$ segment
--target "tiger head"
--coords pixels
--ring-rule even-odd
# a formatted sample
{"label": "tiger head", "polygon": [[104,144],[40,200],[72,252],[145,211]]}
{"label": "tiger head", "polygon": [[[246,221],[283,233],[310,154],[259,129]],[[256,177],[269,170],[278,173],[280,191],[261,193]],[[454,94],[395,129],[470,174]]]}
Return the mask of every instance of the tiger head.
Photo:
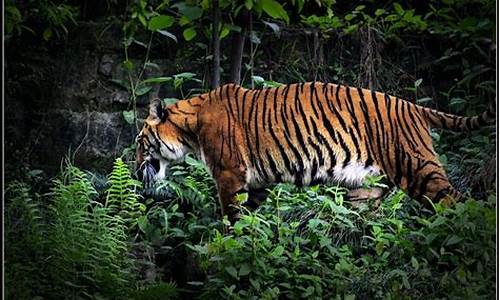
{"label": "tiger head", "polygon": [[169,119],[168,112],[168,108],[164,108],[160,99],[155,99],[150,103],[148,116],[145,120],[143,127],[135,139],[136,145],[136,174],[138,178],[147,184],[157,180],[163,179],[166,175],[169,162],[179,159],[185,155],[187,150],[185,146],[182,142],[182,133],[179,127]]}

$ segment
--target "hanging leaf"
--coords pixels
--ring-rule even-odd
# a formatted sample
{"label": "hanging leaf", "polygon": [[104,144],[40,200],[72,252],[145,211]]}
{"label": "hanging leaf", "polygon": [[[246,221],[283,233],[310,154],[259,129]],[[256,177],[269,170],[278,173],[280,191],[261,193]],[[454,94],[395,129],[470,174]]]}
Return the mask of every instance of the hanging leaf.
{"label": "hanging leaf", "polygon": [[247,10],[251,10],[253,6],[253,0],[245,0],[245,4],[244,4]]}
{"label": "hanging leaf", "polygon": [[151,86],[139,85],[135,91],[135,93],[137,96],[141,96],[147,94],[152,88]]}
{"label": "hanging leaf", "polygon": [[190,41],[191,40],[195,37],[197,33],[194,27],[189,27],[183,31],[183,35],[186,41]]}
{"label": "hanging leaf", "polygon": [[131,111],[123,111],[122,114],[125,120],[128,124],[133,124],[135,120],[135,115],[133,110],[129,110]]}
{"label": "hanging leaf", "polygon": [[289,18],[286,12],[282,6],[277,1],[273,0],[262,0],[262,9],[270,16],[275,19],[282,19],[287,23],[289,23]]}
{"label": "hanging leaf", "polygon": [[263,23],[272,29],[274,33],[279,33],[280,29],[280,26],[279,28],[278,24],[270,22],[263,21]]}
{"label": "hanging leaf", "polygon": [[414,82],[414,84],[415,88],[419,87],[421,84],[423,80],[422,78],[419,79]]}
{"label": "hanging leaf", "polygon": [[173,25],[175,19],[171,16],[163,15],[159,15],[161,16],[156,16],[150,19],[149,23],[148,24],[148,29],[152,31],[155,31],[161,29],[167,28]]}
{"label": "hanging leaf", "polygon": [[[176,98],[165,98],[162,100],[164,104],[168,106],[169,105],[174,104],[179,100]],[[186,157],[188,157],[187,155]]]}
{"label": "hanging leaf", "polygon": [[177,43],[178,41],[176,37],[176,36],[169,32],[164,30],[157,30],[157,32],[163,35],[172,39]]}
{"label": "hanging leaf", "polygon": [[173,78],[171,77],[152,77],[154,78],[149,78],[145,80],[142,81],[141,84],[151,84],[162,83],[167,82],[173,80]]}
{"label": "hanging leaf", "polygon": [[185,3],[186,2],[180,2],[182,3],[177,3],[171,6],[174,8],[177,8],[182,15],[186,17],[191,21],[198,19],[202,16],[203,12],[203,9],[199,7],[195,6],[190,6]]}
{"label": "hanging leaf", "polygon": [[129,90],[130,87],[128,82],[122,79],[110,79],[111,82],[126,90]]}
{"label": "hanging leaf", "polygon": [[230,32],[230,28],[225,25],[224,26],[220,34],[220,38],[221,40],[226,37],[229,33]]}
{"label": "hanging leaf", "polygon": [[135,39],[133,39],[132,42],[145,48],[147,48],[147,45],[146,44]]}
{"label": "hanging leaf", "polygon": [[130,71],[132,70],[134,66],[132,62],[133,61],[128,60],[124,60],[126,61],[123,61],[123,65],[126,70]]}

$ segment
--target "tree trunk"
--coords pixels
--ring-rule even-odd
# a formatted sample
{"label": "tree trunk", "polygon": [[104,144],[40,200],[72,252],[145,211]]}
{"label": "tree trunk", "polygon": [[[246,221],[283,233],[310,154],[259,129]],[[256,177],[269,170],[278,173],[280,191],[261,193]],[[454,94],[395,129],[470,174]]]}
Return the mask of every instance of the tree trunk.
{"label": "tree trunk", "polygon": [[240,26],[241,30],[240,32],[236,32],[233,36],[232,44],[233,46],[231,57],[231,63],[230,78],[231,82],[237,84],[241,84],[241,73],[242,59],[245,42],[247,35],[248,27],[250,19],[250,11],[243,11],[241,17],[236,20],[238,26]]}
{"label": "tree trunk", "polygon": [[238,32],[233,35],[232,44],[233,45],[231,61],[230,81],[236,84],[240,84],[241,78],[241,74],[242,58],[245,41],[246,33],[242,28],[242,32]]}
{"label": "tree trunk", "polygon": [[220,17],[219,0],[213,0],[212,3],[213,23],[212,34],[213,56],[213,64],[212,77],[211,86],[213,89],[217,88],[220,84],[220,42],[219,27]]}

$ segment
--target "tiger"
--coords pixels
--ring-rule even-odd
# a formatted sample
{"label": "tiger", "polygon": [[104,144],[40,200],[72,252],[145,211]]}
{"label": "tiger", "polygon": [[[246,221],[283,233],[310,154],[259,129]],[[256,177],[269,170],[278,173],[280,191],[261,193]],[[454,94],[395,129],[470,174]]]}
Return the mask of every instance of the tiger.
{"label": "tiger", "polygon": [[149,173],[153,160],[160,165],[144,181],[157,181],[165,177],[170,162],[179,160],[189,153],[194,153],[206,166],[215,182],[222,216],[227,216],[232,222],[240,217],[236,197],[238,193],[248,192],[247,200],[243,205],[255,209],[261,199],[266,197],[266,187],[279,183],[291,183],[300,186],[324,183],[339,184],[354,188],[359,187],[367,177],[383,175],[391,185],[400,188],[409,196],[423,203],[440,202],[448,206],[461,199],[462,195],[452,186],[433,148],[430,128],[440,128],[458,131],[468,131],[493,123],[496,115],[492,108],[475,117],[463,117],[424,107],[384,93],[332,83],[306,82],[259,89],[248,89],[235,84],[226,84],[209,92],[165,106],[157,98],[149,104],[149,113],[136,139],[136,164],[138,174]]}

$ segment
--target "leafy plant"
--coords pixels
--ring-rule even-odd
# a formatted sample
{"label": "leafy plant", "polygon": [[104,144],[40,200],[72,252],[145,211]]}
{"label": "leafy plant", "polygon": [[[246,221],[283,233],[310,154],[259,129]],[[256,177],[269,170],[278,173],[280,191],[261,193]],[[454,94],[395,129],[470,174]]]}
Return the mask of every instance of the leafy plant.
{"label": "leafy plant", "polygon": [[131,179],[124,170],[123,162],[117,160],[115,169],[110,177],[111,186],[108,192],[108,201],[104,204],[99,201],[97,192],[85,173],[68,163],[58,178],[53,180],[51,193],[41,195],[34,193],[23,183],[15,182],[9,186],[9,201],[5,204],[9,213],[6,219],[7,232],[6,237],[8,241],[6,270],[12,280],[25,277],[26,285],[21,285],[15,281],[7,281],[7,294],[15,298],[33,298],[38,296],[46,298],[85,297],[93,297],[120,298],[134,290],[134,262],[129,255],[129,238],[126,218],[134,215],[138,205],[133,201],[138,199],[130,189]]}

